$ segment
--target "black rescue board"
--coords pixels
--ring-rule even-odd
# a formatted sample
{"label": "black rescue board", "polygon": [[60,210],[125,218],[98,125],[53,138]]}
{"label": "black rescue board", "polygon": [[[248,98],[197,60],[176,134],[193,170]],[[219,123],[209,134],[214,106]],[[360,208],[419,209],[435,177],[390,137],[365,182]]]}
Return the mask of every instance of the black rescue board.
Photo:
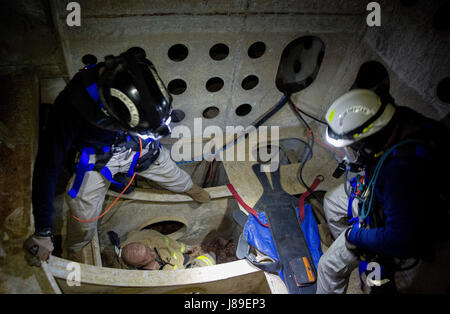
{"label": "black rescue board", "polygon": [[281,185],[279,168],[275,171],[270,173],[272,184],[271,186],[266,173],[260,171],[260,164],[256,164],[252,167],[264,190],[262,196],[255,205],[254,209],[260,211],[264,211],[269,223],[271,232],[279,258],[283,274],[289,293],[296,294],[314,294],[316,291],[316,270],[295,210],[298,205],[298,199],[284,191]]}

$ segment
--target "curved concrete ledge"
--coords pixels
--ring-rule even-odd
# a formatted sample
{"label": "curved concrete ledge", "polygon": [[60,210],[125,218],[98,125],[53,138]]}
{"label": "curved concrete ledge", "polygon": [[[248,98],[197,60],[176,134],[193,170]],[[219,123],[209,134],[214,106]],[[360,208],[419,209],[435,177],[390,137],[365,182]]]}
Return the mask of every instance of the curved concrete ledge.
{"label": "curved concrete ledge", "polygon": [[[122,195],[120,199],[136,200],[154,202],[167,202],[171,203],[184,202],[190,202],[194,200],[188,195],[186,194],[175,193],[167,190],[161,190],[140,188],[136,188],[132,193]],[[220,186],[207,188],[204,189],[211,195],[211,199],[217,199],[221,198],[232,197],[232,195],[229,191],[227,187],[224,185]],[[116,197],[120,194],[109,190],[108,189],[107,195]]]}
{"label": "curved concrete ledge", "polygon": [[242,260],[206,267],[199,268],[178,270],[156,271],[129,270],[100,267],[84,264],[79,264],[80,276],[79,286],[69,284],[66,278],[76,278],[72,275],[75,268],[72,261],[52,256],[48,268],[57,281],[63,293],[134,293],[138,292],[153,293],[228,293],[271,293],[271,289],[264,273],[246,261]]}

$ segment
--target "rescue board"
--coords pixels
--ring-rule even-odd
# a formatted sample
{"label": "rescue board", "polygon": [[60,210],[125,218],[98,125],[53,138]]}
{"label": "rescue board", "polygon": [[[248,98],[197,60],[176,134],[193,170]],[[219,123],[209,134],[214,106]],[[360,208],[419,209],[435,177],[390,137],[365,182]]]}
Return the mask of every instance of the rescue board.
{"label": "rescue board", "polygon": [[[296,208],[298,205],[298,199],[284,191],[281,185],[280,178],[280,169],[269,173],[261,172],[261,164],[255,164],[252,168],[264,190],[263,194],[254,207],[255,210],[264,211],[267,217],[277,253],[279,257],[279,261],[286,285],[289,293],[296,294],[314,294],[316,291],[316,281],[317,273],[305,238],[296,214]],[[269,182],[268,173],[271,177],[271,183]]]}

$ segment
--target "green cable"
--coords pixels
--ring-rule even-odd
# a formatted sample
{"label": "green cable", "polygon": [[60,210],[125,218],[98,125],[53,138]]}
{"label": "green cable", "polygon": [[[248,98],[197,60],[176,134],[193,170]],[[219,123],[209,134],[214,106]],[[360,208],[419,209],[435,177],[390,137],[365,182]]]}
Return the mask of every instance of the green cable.
{"label": "green cable", "polygon": [[405,144],[416,142],[416,143],[420,143],[421,142],[415,139],[407,139],[395,145],[390,148],[385,152],[383,154],[378,163],[376,167],[372,178],[369,183],[367,187],[367,189],[371,188],[371,192],[368,207],[366,212],[366,199],[363,203],[363,205],[361,211],[361,217],[364,221],[367,218],[371,210],[372,205],[373,201],[374,190],[379,174],[379,173],[384,162],[391,153],[398,147]]}

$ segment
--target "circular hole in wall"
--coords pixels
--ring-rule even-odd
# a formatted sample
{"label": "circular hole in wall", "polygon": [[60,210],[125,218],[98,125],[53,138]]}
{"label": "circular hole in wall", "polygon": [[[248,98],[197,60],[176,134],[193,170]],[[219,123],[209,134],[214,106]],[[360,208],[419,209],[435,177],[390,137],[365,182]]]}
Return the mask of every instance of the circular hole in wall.
{"label": "circular hole in wall", "polygon": [[257,86],[257,85],[259,82],[259,80],[257,76],[253,75],[250,75],[243,79],[242,84],[241,84],[243,89],[248,90],[252,89]]}
{"label": "circular hole in wall", "polygon": [[224,84],[224,82],[221,78],[217,77],[213,77],[206,82],[206,89],[210,92],[216,92],[223,88]]}
{"label": "circular hole in wall", "polygon": [[171,46],[168,51],[168,57],[172,60],[176,62],[179,62],[185,60],[188,55],[188,49],[185,45],[181,44],[176,44],[172,46]]}
{"label": "circular hole in wall", "polygon": [[354,88],[360,88],[371,89],[377,87],[381,83],[389,78],[388,72],[384,66],[380,63],[376,61],[368,61],[361,65],[354,84]]}
{"label": "circular hole in wall", "polygon": [[187,86],[185,81],[181,79],[175,79],[171,81],[170,81],[168,85],[168,89],[171,94],[175,95],[179,95],[183,93],[186,90]]}
{"label": "circular hole in wall", "polygon": [[305,81],[305,85],[308,86],[312,84],[314,80],[312,77],[307,77]]}
{"label": "circular hole in wall", "polygon": [[266,45],[262,42],[259,41],[254,43],[249,47],[248,52],[249,57],[255,59],[260,57],[264,54],[266,49]]}
{"label": "circular hole in wall", "polygon": [[324,56],[324,52],[323,50],[318,54],[317,61],[318,66],[320,66],[323,60]]}
{"label": "circular hole in wall", "polygon": [[320,38],[312,36],[302,36],[290,42],[284,49],[281,56],[275,80],[276,86],[278,90],[284,93],[296,93],[308,87],[318,75],[323,57],[325,46],[323,42]]}
{"label": "circular hole in wall", "polygon": [[438,30],[441,31],[446,31],[450,29],[450,2],[447,2],[436,11],[433,18],[433,27]]}
{"label": "circular hole in wall", "polygon": [[182,222],[174,220],[162,220],[164,221],[160,221],[152,223],[140,229],[141,230],[154,230],[164,235],[168,235],[180,232],[180,233],[185,231],[186,229],[186,225]]}
{"label": "circular hole in wall", "polygon": [[182,121],[185,117],[185,112],[179,109],[174,109],[171,114],[172,122],[173,122],[177,123]]}
{"label": "circular hole in wall", "polygon": [[229,50],[228,46],[222,43],[218,43],[220,44],[216,44],[210,49],[209,54],[212,59],[215,60],[219,61],[224,59],[228,56],[229,52]]}
{"label": "circular hole in wall", "polygon": [[313,39],[314,38],[310,36],[306,36],[304,39],[304,40],[303,44],[305,49],[308,50],[312,47]]}
{"label": "circular hole in wall", "polygon": [[239,106],[238,106],[235,111],[238,116],[244,116],[250,113],[252,109],[252,106],[249,104],[243,104]]}
{"label": "circular hole in wall", "polygon": [[216,106],[212,106],[207,108],[203,111],[203,114],[202,114],[204,118],[209,119],[215,118],[219,113],[219,108],[215,107]]}
{"label": "circular hole in wall", "polygon": [[87,54],[82,57],[82,62],[85,66],[92,65],[97,63],[97,57],[91,54]]}
{"label": "circular hole in wall", "polygon": [[446,77],[439,82],[436,88],[436,94],[439,100],[446,103],[450,103],[450,77]]}

